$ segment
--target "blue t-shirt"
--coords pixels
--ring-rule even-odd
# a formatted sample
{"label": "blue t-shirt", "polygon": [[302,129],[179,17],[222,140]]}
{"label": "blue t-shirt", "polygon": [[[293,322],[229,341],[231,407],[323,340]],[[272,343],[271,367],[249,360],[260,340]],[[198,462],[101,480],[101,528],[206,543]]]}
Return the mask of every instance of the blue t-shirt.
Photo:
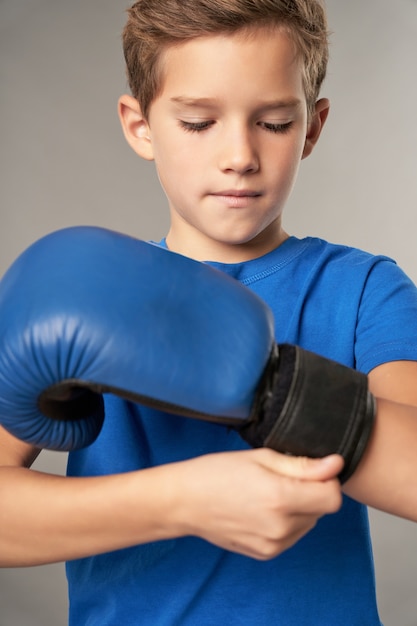
{"label": "blue t-shirt", "polygon": [[[376,604],[373,563],[366,508],[345,496],[342,509],[336,514],[323,517],[312,531],[286,552],[268,562],[259,561],[223,550],[193,536],[152,543],[70,562],[67,566],[70,600],[70,625],[109,626],[217,626],[225,624],[248,626],[337,626],[380,625]],[[417,360],[417,289],[392,260],[313,238],[299,239],[291,237],[279,247],[261,258],[238,264],[211,264],[241,281],[265,300],[274,312],[277,341],[296,344],[367,373],[380,364],[395,360]],[[243,449],[248,447],[235,432],[218,425],[167,414],[110,396],[105,397],[107,417],[98,440],[88,448],[70,454],[68,474],[78,476],[111,474],[173,462],[217,451]]]}

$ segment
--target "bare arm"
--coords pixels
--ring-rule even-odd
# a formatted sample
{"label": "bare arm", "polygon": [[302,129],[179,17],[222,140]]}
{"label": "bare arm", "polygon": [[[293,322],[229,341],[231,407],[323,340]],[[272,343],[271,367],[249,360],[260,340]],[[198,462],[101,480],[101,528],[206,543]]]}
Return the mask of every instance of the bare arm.
{"label": "bare arm", "polygon": [[[148,472],[141,472],[141,479],[137,485],[134,474],[129,474],[95,478],[69,478],[42,473],[28,468],[40,451],[17,440],[0,428],[0,500],[2,504],[2,522],[0,536],[0,566],[24,566],[58,561],[119,548],[139,542],[163,537],[164,533],[157,523],[158,516],[156,502],[152,511],[145,498],[148,487]],[[169,506],[169,493],[159,489],[159,507]],[[153,514],[152,537],[147,524]],[[138,524],[137,516],[140,502],[142,524]]]}
{"label": "bare arm", "polygon": [[400,361],[385,364],[376,368],[369,374],[370,388],[377,398],[377,419],[370,443],[360,464],[352,478],[345,484],[344,491],[350,496],[375,508],[412,520],[417,522],[417,362]]}
{"label": "bare arm", "polygon": [[340,485],[335,477],[343,465],[340,457],[330,457],[326,460],[292,459],[269,450],[253,450],[209,455],[183,462],[119,475],[87,478],[71,478],[41,473],[28,468],[39,451],[19,441],[0,428],[0,496],[2,520],[0,534],[0,566],[7,567],[34,565],[78,558],[160,539],[189,535],[197,535],[223,547],[260,559],[269,558],[288,548],[311,529],[323,514],[337,511],[341,502]]}
{"label": "bare arm", "polygon": [[[334,477],[341,468],[341,460],[335,456],[325,461],[289,458],[269,450],[258,450],[210,455],[184,462],[126,474],[93,478],[68,478],[39,473],[28,468],[40,451],[19,441],[0,428],[0,494],[2,521],[0,536],[0,566],[31,565],[77,558],[159,539],[194,534],[226,548],[257,558],[269,558],[289,547],[313,527],[320,516],[338,509],[340,505],[340,490]],[[385,511],[417,521],[417,384],[417,362],[397,362],[376,368],[370,375],[371,390],[379,397],[376,424],[369,447],[357,471],[344,487],[345,492],[358,500]]]}

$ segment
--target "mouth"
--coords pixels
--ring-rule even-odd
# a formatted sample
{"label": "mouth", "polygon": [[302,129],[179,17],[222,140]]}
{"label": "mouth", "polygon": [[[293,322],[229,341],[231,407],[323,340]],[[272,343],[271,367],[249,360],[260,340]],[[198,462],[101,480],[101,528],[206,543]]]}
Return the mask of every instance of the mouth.
{"label": "mouth", "polygon": [[257,191],[245,189],[243,190],[226,190],[218,192],[213,193],[212,195],[220,197],[233,197],[237,198],[252,197],[257,197],[261,195],[261,193]]}
{"label": "mouth", "polygon": [[239,209],[250,208],[253,204],[255,200],[263,195],[258,191],[256,191],[247,189],[239,190],[232,189],[213,193],[211,195],[223,206],[233,209]]}

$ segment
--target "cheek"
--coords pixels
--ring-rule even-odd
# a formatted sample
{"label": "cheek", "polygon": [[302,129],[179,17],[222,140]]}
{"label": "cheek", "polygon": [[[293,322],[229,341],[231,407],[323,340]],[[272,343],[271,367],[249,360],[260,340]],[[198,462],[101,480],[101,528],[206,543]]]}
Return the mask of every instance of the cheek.
{"label": "cheek", "polygon": [[154,162],[159,179],[162,185],[165,190],[169,189],[178,176],[179,163],[178,158],[178,153],[175,149],[175,147],[172,143],[165,140],[163,141],[154,142]]}
{"label": "cheek", "polygon": [[155,158],[155,164],[157,173],[161,186],[169,200],[176,206],[183,204],[184,200],[192,191],[193,182],[195,184],[195,177],[192,165],[183,153],[173,150],[168,150],[163,154],[159,155],[159,158]]}
{"label": "cheek", "polygon": [[288,143],[281,146],[276,152],[275,156],[276,160],[275,163],[277,168],[284,174],[290,178],[298,172],[299,167],[302,157],[305,142],[303,137],[302,137],[295,141],[288,141]]}
{"label": "cheek", "polygon": [[157,147],[154,152],[155,156],[155,162],[160,171],[165,173],[166,176],[171,176],[180,174],[181,178],[186,177],[189,171],[199,160],[195,150],[190,147],[182,146],[181,141],[173,137],[165,138],[162,142],[158,142]]}

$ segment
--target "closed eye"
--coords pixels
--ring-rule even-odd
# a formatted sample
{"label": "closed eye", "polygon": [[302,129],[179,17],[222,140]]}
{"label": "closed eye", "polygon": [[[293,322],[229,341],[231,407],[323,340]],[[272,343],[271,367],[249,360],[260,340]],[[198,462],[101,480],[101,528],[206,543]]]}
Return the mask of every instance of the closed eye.
{"label": "closed eye", "polygon": [[260,123],[263,128],[268,131],[275,133],[285,133],[289,131],[293,125],[293,121],[291,121],[287,123],[280,123],[262,122]]}
{"label": "closed eye", "polygon": [[196,122],[187,122],[183,120],[179,120],[180,125],[185,131],[190,132],[201,132],[206,130],[212,126],[214,122],[210,120],[206,121]]}
{"label": "closed eye", "polygon": [[[215,122],[212,120],[206,120],[199,122],[188,122],[183,120],[179,120],[179,123],[182,129],[188,132],[202,132],[209,129]],[[279,134],[279,133],[283,134],[289,131],[293,124],[291,120],[290,122],[284,123],[260,122],[260,126],[266,130],[273,133]]]}

